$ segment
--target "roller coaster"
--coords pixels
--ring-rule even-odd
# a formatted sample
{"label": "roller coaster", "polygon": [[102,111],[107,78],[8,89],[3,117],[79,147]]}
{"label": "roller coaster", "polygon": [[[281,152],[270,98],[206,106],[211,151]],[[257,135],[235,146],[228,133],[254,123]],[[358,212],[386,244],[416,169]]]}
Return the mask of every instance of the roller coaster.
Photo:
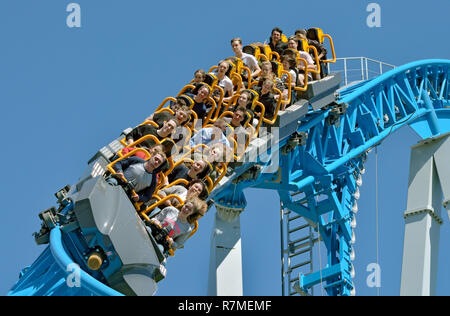
{"label": "roller coaster", "polygon": [[[240,90],[252,91],[251,110],[256,113],[257,124],[246,123],[251,136],[240,153],[233,138],[228,139],[234,146],[233,160],[213,163],[214,175],[207,176],[208,205],[216,207],[216,226],[235,236],[213,236],[209,294],[221,295],[217,278],[219,266],[225,258],[235,256],[225,247],[215,247],[240,238],[240,233],[227,228],[247,206],[244,191],[249,187],[276,190],[280,197],[282,213],[282,243],[283,295],[311,295],[314,286],[321,283],[329,296],[349,296],[355,294],[352,271],[354,232],[359,194],[367,153],[398,129],[406,125],[410,126],[424,141],[417,146],[425,163],[413,163],[406,220],[417,226],[406,229],[402,282],[402,287],[424,288],[425,284],[414,284],[414,276],[422,268],[414,266],[412,238],[419,239],[416,217],[430,221],[432,228],[441,224],[440,210],[443,206],[450,210],[450,185],[443,180],[449,173],[448,165],[450,125],[450,60],[423,60],[397,67],[374,78],[364,78],[356,83],[343,82],[340,72],[332,72],[308,83],[308,73],[320,74],[320,68],[336,61],[332,38],[317,28],[317,38],[322,43],[328,41],[333,58],[318,61],[317,49],[300,40],[300,50],[311,52],[317,67],[313,70],[303,66],[304,86],[287,86],[287,94],[274,87],[277,101],[273,117],[265,116],[265,107],[252,88],[258,83],[241,59],[233,57],[226,60],[231,65],[228,74],[238,92],[228,102],[223,101],[225,94],[211,68],[203,83],[216,93],[217,98],[208,95],[209,109],[205,120],[196,126],[198,117],[192,111],[187,140],[200,128],[208,127],[220,118],[232,115],[231,106],[236,104]],[[63,188],[55,194],[58,205],[40,213],[42,228],[35,235],[36,243],[49,245],[32,265],[22,270],[18,281],[8,295],[154,295],[157,290],[157,283],[165,279],[165,260],[176,260],[176,249],[170,249],[168,256],[158,249],[154,236],[147,231],[146,225],[155,210],[169,199],[176,198],[182,206],[184,201],[178,196],[156,197],[153,204],[143,206],[130,200],[129,193],[124,187],[109,185],[105,179],[115,173],[114,164],[139,152],[148,160],[152,154],[139,145],[150,138],[157,145],[165,142],[150,136],[127,144],[126,137],[132,131],[130,127],[88,161],[88,167],[77,183]],[[259,61],[270,61],[278,78],[287,77],[289,83],[291,74],[281,63],[280,56],[268,46],[256,44],[244,46],[244,51],[252,55]],[[160,173],[156,192],[167,185],[166,178],[177,165],[185,162],[192,163],[192,155],[208,146],[189,147],[185,139],[181,146],[184,151],[170,157],[168,170]],[[440,185],[439,195],[428,202],[413,201],[412,195],[423,189],[415,180],[416,176],[430,160],[434,176],[421,175],[419,180]],[[323,244],[327,251],[327,265],[319,271],[298,272],[313,259],[303,259],[316,244]],[[195,103],[187,93],[196,87],[189,83],[176,97],[185,99],[192,110]],[[169,105],[178,99],[169,96],[155,111],[174,114]],[[433,246],[429,244],[423,248],[432,252],[431,257],[435,256]],[[307,65],[307,61],[297,55],[297,63]],[[424,146],[433,147],[425,154]],[[150,120],[141,124],[156,124]],[[193,234],[200,226],[196,222]],[[125,154],[123,148],[132,150]]]}

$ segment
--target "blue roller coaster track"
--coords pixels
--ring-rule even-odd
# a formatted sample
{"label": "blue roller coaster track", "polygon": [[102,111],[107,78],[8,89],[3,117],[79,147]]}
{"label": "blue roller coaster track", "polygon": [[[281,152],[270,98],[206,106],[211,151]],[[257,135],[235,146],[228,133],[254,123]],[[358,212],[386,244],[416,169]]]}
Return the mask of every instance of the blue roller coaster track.
{"label": "blue roller coaster track", "polygon": [[[269,156],[242,163],[211,192],[210,197],[218,207],[241,210],[247,205],[243,191],[248,187],[276,190],[284,207],[302,216],[314,226],[327,250],[327,265],[322,270],[299,276],[299,289],[307,295],[315,285],[322,283],[328,295],[350,295],[353,289],[351,256],[354,234],[351,223],[355,216],[359,192],[358,183],[362,175],[368,150],[380,144],[384,139],[403,126],[409,125],[423,140],[450,132],[450,60],[423,60],[401,66],[372,79],[326,93],[333,96],[332,100],[318,106],[308,102],[292,105],[304,113],[294,120],[284,120],[280,114],[278,142],[268,142]],[[56,224],[51,233],[49,246],[32,266],[24,270],[16,286],[11,290],[10,295],[122,295],[108,286],[99,277],[81,270],[80,275],[82,287],[67,288],[66,279],[71,272],[65,268],[76,261],[65,241],[64,233]],[[253,150],[251,145],[246,153]]]}

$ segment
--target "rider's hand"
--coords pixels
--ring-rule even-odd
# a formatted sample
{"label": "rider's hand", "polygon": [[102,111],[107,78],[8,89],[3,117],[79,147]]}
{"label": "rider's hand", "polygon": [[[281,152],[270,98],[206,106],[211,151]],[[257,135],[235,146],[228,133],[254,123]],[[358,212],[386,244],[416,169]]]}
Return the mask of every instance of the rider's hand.
{"label": "rider's hand", "polygon": [[123,173],[122,172],[118,172],[118,173],[113,174],[113,177],[123,181],[124,182],[126,182],[126,179]]}
{"label": "rider's hand", "polygon": [[180,205],[180,202],[177,200],[179,199],[173,198],[170,202],[172,206],[176,207]]}

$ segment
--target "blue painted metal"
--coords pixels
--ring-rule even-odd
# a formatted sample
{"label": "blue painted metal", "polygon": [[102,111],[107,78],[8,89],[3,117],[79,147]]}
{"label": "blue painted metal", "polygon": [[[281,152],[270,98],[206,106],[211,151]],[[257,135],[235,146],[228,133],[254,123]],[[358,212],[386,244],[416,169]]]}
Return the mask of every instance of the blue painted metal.
{"label": "blue painted metal", "polygon": [[[408,64],[390,71],[376,78],[339,91],[338,104],[348,106],[343,115],[336,115],[333,109],[312,111],[302,118],[297,133],[305,132],[309,135],[306,144],[280,155],[278,172],[272,174],[262,173],[257,178],[239,182],[222,189],[220,196],[224,199],[232,190],[234,195],[239,191],[249,187],[277,190],[284,208],[290,209],[316,224],[327,250],[328,263],[326,267],[315,273],[305,276],[300,276],[300,287],[306,294],[312,286],[323,282],[328,295],[349,295],[353,289],[351,274],[352,267],[350,255],[352,248],[353,231],[350,224],[355,215],[353,210],[359,195],[359,191],[357,181],[361,176],[368,149],[378,145],[387,137],[401,127],[408,125],[412,128],[424,139],[450,131],[450,101],[449,74],[450,60],[425,60]],[[304,192],[302,199],[295,200],[292,193]],[[280,142],[280,148],[287,144],[287,140]],[[228,198],[228,204],[234,204],[233,198]],[[242,169],[249,168],[250,163]]]}
{"label": "blue painted metal", "polygon": [[[73,260],[69,257],[64,248],[62,241],[62,236],[61,231],[58,226],[51,231],[50,246],[51,252],[55,260],[61,269],[67,269],[67,267],[74,264]],[[122,296],[120,293],[114,290],[102,283],[97,280],[84,271],[80,269],[80,284],[86,291],[90,291],[93,295],[106,296]]]}
{"label": "blue painted metal", "polygon": [[[7,295],[14,296],[94,296],[121,296],[121,294],[96,279],[81,269],[74,269],[78,266],[68,254],[63,243],[62,233],[58,225],[51,231],[50,240],[50,244],[35,262],[21,273],[21,277],[17,283]],[[72,282],[67,282],[68,278],[73,279]]]}
{"label": "blue painted metal", "polygon": [[[301,277],[300,287],[306,292],[310,287],[323,281],[327,284],[325,288],[329,295],[348,295],[353,288],[350,275],[351,267],[350,257],[352,234],[350,223],[354,215],[352,209],[358,194],[355,181],[360,175],[365,152],[372,147],[376,146],[398,128],[409,124],[423,139],[450,131],[449,110],[443,107],[449,104],[450,97],[448,80],[450,61],[444,60],[426,60],[409,64],[395,69],[356,88],[351,87],[349,94],[345,89],[339,93],[344,96],[337,101],[341,104],[349,104],[346,113],[340,120],[340,125],[328,126],[323,122],[308,129],[308,134],[312,136],[311,143],[306,145],[306,151],[311,154],[306,163],[316,160],[323,168],[303,166],[301,174],[295,170],[290,170],[290,174],[300,174],[299,178],[293,179],[299,191],[303,191],[310,197],[306,206],[293,201],[287,192],[280,193],[283,203],[290,209],[318,223],[320,233],[328,251],[328,265],[322,272]],[[325,199],[319,203],[310,198],[325,195]],[[324,222],[323,215],[328,213],[328,221]],[[297,149],[301,154],[305,149]],[[324,115],[330,115],[330,111]],[[299,131],[305,131],[300,127]]]}

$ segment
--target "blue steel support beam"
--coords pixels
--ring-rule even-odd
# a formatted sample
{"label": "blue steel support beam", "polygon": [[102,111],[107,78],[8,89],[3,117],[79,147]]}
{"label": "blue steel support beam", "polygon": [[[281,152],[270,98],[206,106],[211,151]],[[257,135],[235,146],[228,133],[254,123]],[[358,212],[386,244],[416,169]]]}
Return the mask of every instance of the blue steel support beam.
{"label": "blue steel support beam", "polygon": [[440,134],[439,122],[435,111],[434,110],[433,103],[430,98],[426,90],[422,90],[422,95],[421,95],[425,105],[428,110],[428,114],[427,115],[431,132],[433,136],[436,136]]}
{"label": "blue steel support beam", "polygon": [[[69,255],[63,243],[63,237],[60,227],[57,226],[51,230],[50,237],[50,244],[35,262],[29,267],[22,272],[21,277],[17,283],[7,295],[12,296],[91,296],[95,295],[102,296],[123,296],[123,295],[99,281],[80,268],[80,265],[73,260]],[[74,282],[73,286],[69,284],[68,280]]]}
{"label": "blue steel support beam", "polygon": [[[67,268],[72,265],[75,264],[71,258],[67,254],[62,243],[62,235],[59,225],[51,231],[50,238],[50,249],[53,256],[55,260],[61,269],[68,274]],[[104,296],[123,296],[122,294],[116,291],[104,284],[94,278],[81,269],[79,271],[80,281],[80,285],[85,289],[91,292],[95,295]]]}
{"label": "blue steel support beam", "polygon": [[[326,125],[326,120],[331,115],[330,110],[323,112],[323,122],[305,122],[299,126],[299,132],[308,132],[309,138],[306,147],[295,148],[303,164],[298,168],[283,172],[282,183],[286,182],[297,187],[297,191],[304,192],[308,197],[304,198],[305,203],[293,202],[289,192],[280,191],[280,197],[284,206],[316,223],[327,250],[329,264],[322,271],[301,277],[301,288],[305,292],[312,286],[323,282],[327,282],[326,288],[329,295],[349,295],[352,289],[351,280],[352,265],[350,260],[352,232],[350,223],[354,216],[352,207],[356,200],[354,196],[357,189],[355,178],[360,176],[363,161],[362,156],[371,148],[378,145],[387,137],[398,129],[408,124],[412,127],[423,137],[438,135],[450,131],[450,110],[444,108],[449,101],[448,72],[450,61],[434,60],[414,63],[397,68],[349,92],[341,91],[342,99],[338,102],[348,104],[347,113],[341,117],[339,126]],[[313,198],[320,194],[326,194],[328,200],[315,203]],[[324,223],[322,215],[328,213],[328,223]],[[283,161],[284,166],[294,166],[290,161]],[[326,183],[327,174],[334,184]],[[288,155],[288,158],[296,157],[296,153]]]}

